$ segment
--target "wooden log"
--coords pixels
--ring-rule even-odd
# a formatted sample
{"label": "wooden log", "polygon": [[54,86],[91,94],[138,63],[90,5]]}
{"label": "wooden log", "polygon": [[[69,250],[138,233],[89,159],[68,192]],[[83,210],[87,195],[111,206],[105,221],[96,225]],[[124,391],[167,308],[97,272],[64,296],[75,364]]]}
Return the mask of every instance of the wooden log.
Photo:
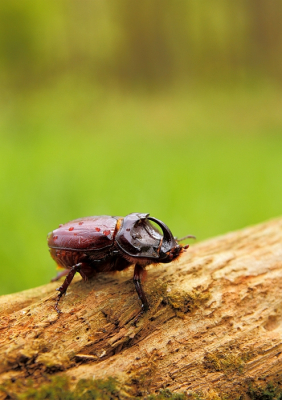
{"label": "wooden log", "polygon": [[32,378],[35,386],[39,386],[48,380],[50,375],[68,375],[74,385],[81,378],[102,378],[115,377],[125,392],[133,396],[144,396],[164,388],[174,392],[201,393],[211,397],[224,394],[236,398],[247,391],[251,382],[273,382],[279,385],[282,374],[282,218],[280,218],[203,242],[192,246],[177,262],[147,267],[148,273],[144,286],[151,308],[134,326],[133,322],[140,309],[140,304],[132,281],[133,269],[113,274],[98,274],[88,283],[76,278],[69,288],[66,296],[61,299],[60,306],[63,313],[59,316],[54,309],[58,283],[49,283],[44,286],[0,298],[0,384],[19,382]]}

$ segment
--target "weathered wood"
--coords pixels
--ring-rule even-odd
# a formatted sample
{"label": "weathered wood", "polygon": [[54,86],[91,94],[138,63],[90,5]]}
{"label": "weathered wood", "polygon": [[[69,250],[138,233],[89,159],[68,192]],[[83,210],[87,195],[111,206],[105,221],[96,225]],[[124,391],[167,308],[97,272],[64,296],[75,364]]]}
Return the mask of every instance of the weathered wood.
{"label": "weathered wood", "polygon": [[132,395],[144,395],[165,387],[178,392],[200,391],[204,393],[226,393],[234,396],[244,392],[250,381],[276,381],[282,377],[282,218],[231,233],[194,245],[176,263],[147,267],[148,273],[144,286],[151,308],[134,326],[133,321],[141,307],[132,281],[133,269],[114,274],[98,274],[93,280],[86,282],[76,279],[59,305],[64,313],[59,316],[54,309],[57,283],[50,283],[45,286],[0,298],[1,331],[0,342],[0,383],[10,380],[17,381],[32,377],[35,383],[42,384],[48,374],[66,374],[75,382],[82,378],[99,378],[116,377]]}

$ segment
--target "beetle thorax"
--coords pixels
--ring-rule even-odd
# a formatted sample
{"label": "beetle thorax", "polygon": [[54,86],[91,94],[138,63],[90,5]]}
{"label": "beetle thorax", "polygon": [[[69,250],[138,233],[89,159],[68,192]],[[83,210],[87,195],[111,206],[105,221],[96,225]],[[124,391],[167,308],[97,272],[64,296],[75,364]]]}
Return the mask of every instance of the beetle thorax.
{"label": "beetle thorax", "polygon": [[124,258],[133,265],[138,264],[143,267],[145,267],[148,265],[152,264],[156,264],[160,262],[159,260],[153,260],[148,258],[140,257],[133,257],[125,253],[121,255]]}

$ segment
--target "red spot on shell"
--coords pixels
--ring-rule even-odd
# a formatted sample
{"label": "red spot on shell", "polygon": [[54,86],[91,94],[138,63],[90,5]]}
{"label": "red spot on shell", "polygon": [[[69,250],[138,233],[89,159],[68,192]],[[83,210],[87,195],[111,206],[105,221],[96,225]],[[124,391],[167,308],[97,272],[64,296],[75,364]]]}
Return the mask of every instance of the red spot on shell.
{"label": "red spot on shell", "polygon": [[110,230],[106,230],[102,232],[104,233],[103,234],[106,236],[108,236],[110,234]]}
{"label": "red spot on shell", "polygon": [[100,232],[101,229],[97,227],[96,226],[95,231]]}
{"label": "red spot on shell", "polygon": [[63,224],[59,224],[59,228],[63,226]]}
{"label": "red spot on shell", "polygon": [[79,225],[83,225],[83,224],[82,220],[80,223],[79,221]]}
{"label": "red spot on shell", "polygon": [[69,230],[69,231],[73,231],[74,229],[74,227],[70,227]]}
{"label": "red spot on shell", "polygon": [[54,236],[53,238],[54,240],[58,239],[58,236]]}
{"label": "red spot on shell", "polygon": [[77,236],[77,233],[74,233],[74,236]]}

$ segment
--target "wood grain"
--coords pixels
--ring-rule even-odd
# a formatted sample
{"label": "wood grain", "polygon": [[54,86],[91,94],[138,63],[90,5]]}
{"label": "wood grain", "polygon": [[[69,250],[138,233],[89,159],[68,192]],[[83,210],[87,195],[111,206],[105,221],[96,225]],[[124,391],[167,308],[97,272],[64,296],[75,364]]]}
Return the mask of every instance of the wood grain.
{"label": "wood grain", "polygon": [[282,379],[282,218],[218,237],[191,246],[178,262],[147,267],[148,274],[144,286],[151,308],[138,322],[136,327],[133,322],[140,309],[140,304],[132,281],[133,267],[122,273],[100,274],[87,283],[76,278],[59,304],[63,312],[60,316],[53,310],[58,283],[50,283],[41,287],[0,298],[0,383],[31,378],[39,385],[50,375],[67,374],[74,383],[82,378],[99,378],[116,377],[132,395],[145,395],[165,387],[177,392],[225,393],[229,395],[243,393],[249,383],[263,380],[267,382]]}

